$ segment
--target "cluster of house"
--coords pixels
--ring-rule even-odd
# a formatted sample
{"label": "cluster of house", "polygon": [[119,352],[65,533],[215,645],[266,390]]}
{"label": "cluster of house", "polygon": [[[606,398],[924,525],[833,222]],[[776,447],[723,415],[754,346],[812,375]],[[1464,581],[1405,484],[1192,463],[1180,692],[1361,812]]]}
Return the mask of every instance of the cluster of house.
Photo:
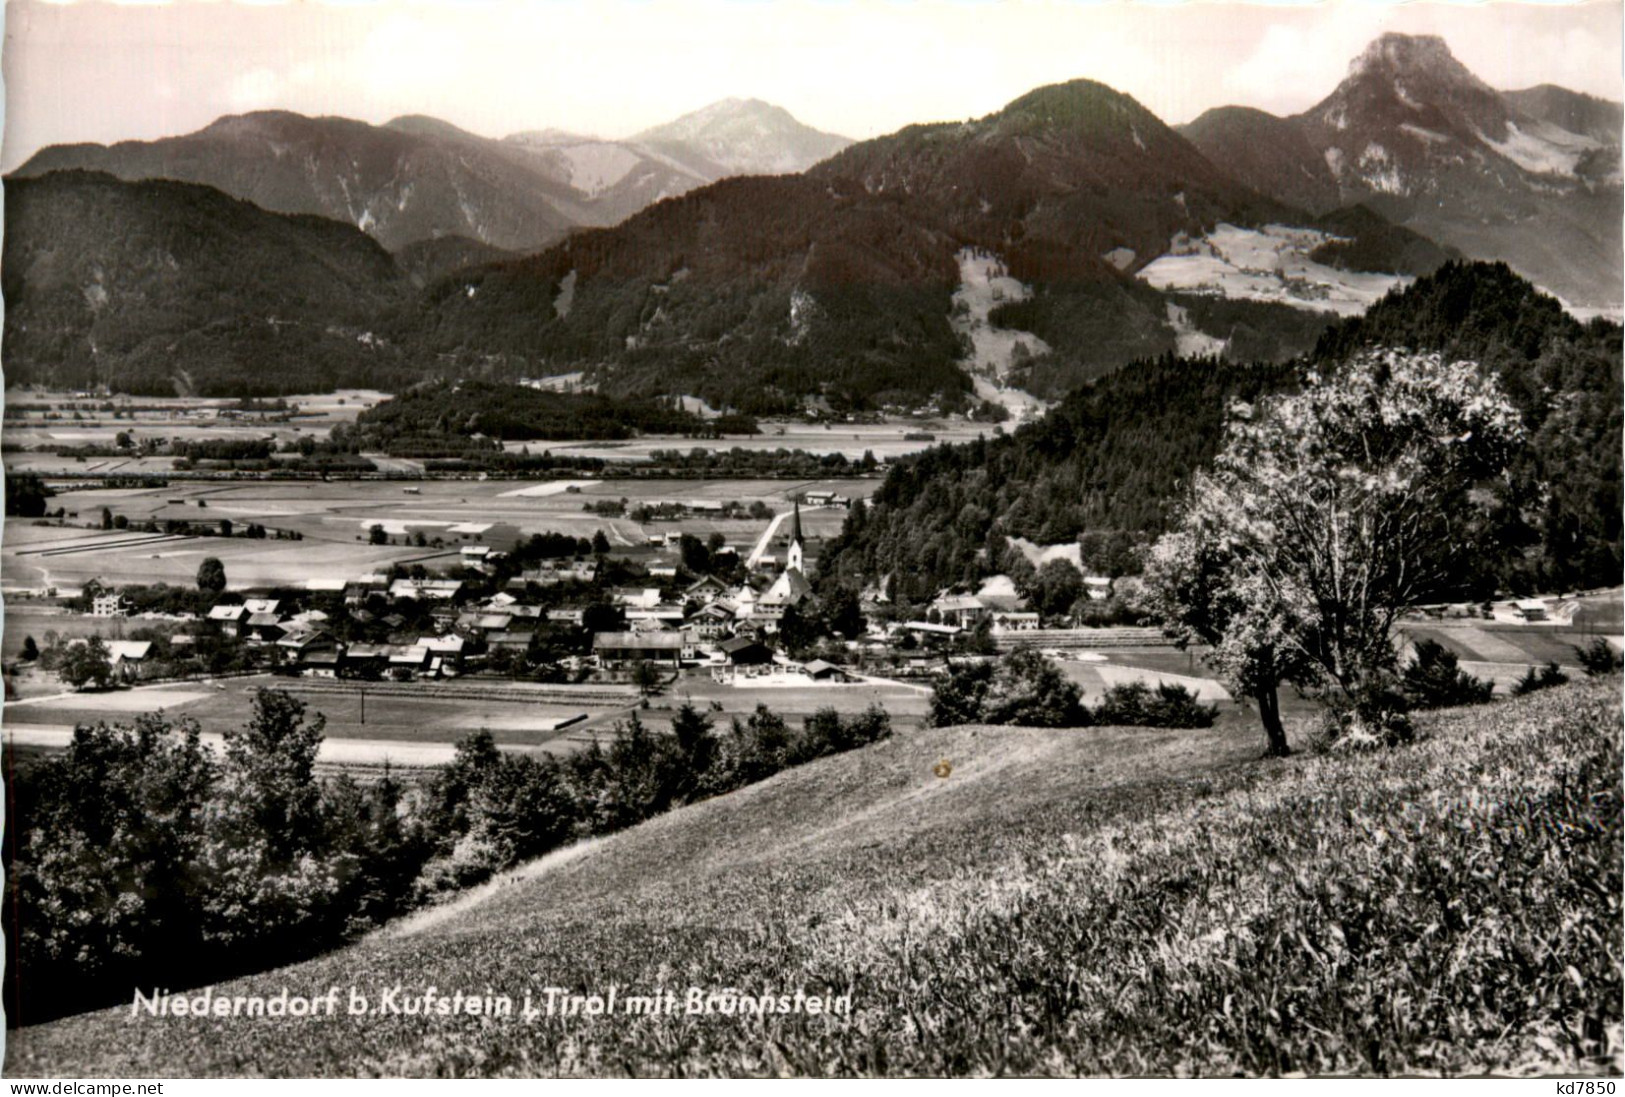
{"label": "cluster of house", "polygon": [[[531,584],[549,585],[595,577],[593,561],[548,561],[510,582],[509,588],[471,604],[464,599],[463,581],[455,578],[370,576],[350,582],[321,581],[325,589],[342,590],[347,614],[357,621],[381,623],[398,643],[345,643],[335,639],[324,611],[286,606],[269,597],[213,606],[206,615],[220,633],[253,648],[267,649],[272,662],[307,676],[409,679],[451,677],[463,672],[466,655],[527,652],[539,630],[552,626],[587,626],[589,606],[582,604],[540,606],[526,602],[522,593]],[[665,669],[697,664],[747,676],[776,673],[786,665],[769,643],[789,611],[813,596],[806,574],[805,547],[799,505],[791,517],[783,567],[769,566],[737,584],[707,574],[683,588],[647,586],[615,588],[606,594],[622,621],[612,630],[595,631],[584,664],[608,671],[623,671],[643,662]],[[944,595],[928,607],[928,619],[892,623],[866,639],[864,649],[884,651],[904,635],[950,637],[986,624],[997,634],[1038,628],[1039,615],[1026,609],[1014,591],[984,591],[976,595]],[[116,593],[96,597],[92,612],[115,617],[128,609]],[[796,667],[813,678],[839,677],[839,668],[821,664]],[[409,616],[394,611],[405,598],[420,608]],[[172,645],[182,649],[196,639],[183,634],[171,638]],[[138,664],[145,652],[126,653]]]}

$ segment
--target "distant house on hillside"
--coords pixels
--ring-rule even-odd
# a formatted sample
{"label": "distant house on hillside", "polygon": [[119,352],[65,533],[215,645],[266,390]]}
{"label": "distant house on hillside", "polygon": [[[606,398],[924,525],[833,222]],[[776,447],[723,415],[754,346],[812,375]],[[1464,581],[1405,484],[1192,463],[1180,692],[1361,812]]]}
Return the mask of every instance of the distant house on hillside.
{"label": "distant house on hillside", "polygon": [[1040,616],[1037,612],[1017,611],[1007,612],[999,611],[992,614],[992,631],[996,634],[1035,630],[1040,627]]}
{"label": "distant house on hillside", "polygon": [[303,625],[297,625],[290,623],[282,636],[275,640],[276,647],[298,660],[308,651],[321,647],[333,647],[332,636],[325,629]]}
{"label": "distant house on hillside", "polygon": [[700,609],[685,621],[684,627],[693,630],[704,640],[716,640],[727,636],[731,631],[734,615],[730,608],[717,602],[711,602]]}
{"label": "distant house on hillside", "polygon": [[693,583],[686,589],[685,594],[688,599],[709,603],[727,595],[729,588],[727,584],[713,575],[705,575]]}
{"label": "distant house on hillside", "polygon": [[355,643],[350,645],[345,651],[341,667],[346,674],[365,678],[380,676],[387,665],[389,653],[388,646],[379,644]]}
{"label": "distant house on hillside", "polygon": [[649,608],[658,605],[662,599],[659,588],[641,588],[617,587],[612,590],[610,596],[612,603],[625,607]]}
{"label": "distant house on hillside", "polygon": [[959,626],[946,624],[939,624],[922,621],[909,621],[898,627],[902,631],[922,636],[932,636],[953,637],[963,631]]}
{"label": "distant house on hillside", "polygon": [[126,597],[114,591],[97,595],[93,598],[91,612],[93,616],[107,618],[126,615],[128,611],[128,603]]}
{"label": "distant house on hillside", "polygon": [[240,633],[257,642],[272,643],[282,638],[286,631],[275,613],[256,613],[249,616],[241,622]]}
{"label": "distant house on hillside", "polygon": [[943,623],[954,625],[964,628],[970,628],[989,615],[989,610],[978,597],[965,595],[948,595],[939,598],[931,604],[931,609],[937,611]]}
{"label": "distant house on hillside", "polygon": [[388,671],[390,676],[398,680],[408,680],[418,676],[427,669],[431,657],[427,649],[416,644],[409,645],[391,645],[388,656]]}
{"label": "distant house on hillside", "polygon": [[535,634],[531,631],[517,631],[509,630],[488,633],[485,638],[486,645],[490,651],[509,651],[522,652],[528,650]]}
{"label": "distant house on hillside", "polygon": [[842,668],[823,660],[816,659],[804,665],[805,674],[816,681],[845,682],[852,680],[850,675]]}
{"label": "distant house on hillside", "polygon": [[684,617],[683,606],[675,603],[662,603],[651,607],[628,607],[624,614],[628,623],[635,627],[640,624],[654,623],[664,627],[671,627],[681,624]]}
{"label": "distant house on hillside", "polygon": [[307,651],[301,654],[298,665],[299,673],[307,677],[331,679],[337,677],[339,669],[344,659],[344,653],[336,647],[325,647]]}

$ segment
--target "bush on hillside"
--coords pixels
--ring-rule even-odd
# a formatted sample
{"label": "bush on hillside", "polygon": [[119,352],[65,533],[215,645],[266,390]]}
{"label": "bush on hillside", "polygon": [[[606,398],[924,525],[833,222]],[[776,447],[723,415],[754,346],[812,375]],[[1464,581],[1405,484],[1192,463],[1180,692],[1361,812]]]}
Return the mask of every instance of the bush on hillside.
{"label": "bush on hillside", "polygon": [[1100,725],[1121,725],[1186,729],[1211,727],[1217,716],[1218,706],[1201,704],[1196,695],[1181,684],[1164,682],[1152,688],[1141,680],[1110,687],[1092,711],[1093,722]]}
{"label": "bush on hillside", "polygon": [[1493,690],[1493,683],[1478,679],[1459,669],[1457,656],[1438,642],[1428,639],[1416,642],[1414,659],[1405,667],[1400,687],[1413,708],[1423,709],[1459,706],[1487,702]]}
{"label": "bush on hillside", "polygon": [[1566,684],[1570,680],[1554,660],[1541,668],[1530,667],[1527,672],[1513,687],[1513,694],[1520,696]]}
{"label": "bush on hillside", "polygon": [[1618,651],[1605,638],[1598,638],[1585,647],[1574,646],[1574,650],[1578,660],[1588,676],[1594,677],[1614,673],[1620,670],[1625,663]]}
{"label": "bush on hillside", "polygon": [[1211,727],[1217,716],[1217,706],[1201,704],[1187,688],[1175,683],[1162,683],[1153,688],[1140,681],[1110,687],[1093,709],[1083,703],[1080,690],[1052,661],[1031,649],[1017,649],[996,662],[980,660],[950,664],[947,675],[937,682],[930,701],[930,723],[941,727],[975,723],[1053,728],[1117,725],[1175,728]]}

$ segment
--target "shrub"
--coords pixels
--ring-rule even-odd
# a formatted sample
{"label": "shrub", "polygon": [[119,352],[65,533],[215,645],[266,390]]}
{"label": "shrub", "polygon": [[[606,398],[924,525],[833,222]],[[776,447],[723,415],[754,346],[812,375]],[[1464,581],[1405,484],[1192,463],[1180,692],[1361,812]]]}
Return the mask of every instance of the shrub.
{"label": "shrub", "polygon": [[227,731],[221,760],[200,745],[197,724],[144,716],[131,728],[81,728],[70,747],[14,783],[15,811],[8,822],[8,924],[22,929],[8,935],[10,1016],[16,1018],[18,988],[27,986],[26,1014],[31,1021],[86,1008],[158,978],[176,989],[311,955],[419,904],[586,836],[626,828],[680,805],[764,779],[791,765],[884,739],[892,733],[888,715],[876,705],[850,718],[824,708],[795,728],[763,706],[719,736],[709,715],[686,705],[673,717],[673,735],[654,734],[636,715],[619,726],[607,750],[594,746],[567,759],[503,753],[488,731],[468,735],[403,812],[403,789],[388,775],[364,788],[346,776],[321,782],[313,771],[324,721],[285,693],[261,690],[245,727]]}
{"label": "shrub", "polygon": [[1575,647],[1576,656],[1588,676],[1594,677],[1618,672],[1625,663],[1621,656],[1606,639],[1598,638],[1585,647]]}
{"label": "shrub", "polygon": [[930,722],[936,727],[975,723],[1045,727],[1084,727],[1098,724],[1176,728],[1211,727],[1217,716],[1217,706],[1202,705],[1185,686],[1165,682],[1153,688],[1140,681],[1111,687],[1093,710],[1083,705],[1078,687],[1067,679],[1056,665],[1035,651],[1018,649],[996,663],[983,661],[952,664],[947,675],[936,684],[930,703]]}
{"label": "shrub", "polygon": [[1493,689],[1493,683],[1480,680],[1459,669],[1457,656],[1438,642],[1424,638],[1415,645],[1415,659],[1404,668],[1401,687],[1412,707],[1420,709],[1440,708],[1482,703],[1489,700]]}
{"label": "shrub", "polygon": [[1415,741],[1415,729],[1408,715],[1410,705],[1404,693],[1380,680],[1361,690],[1350,700],[1334,705],[1323,714],[1317,747],[1338,751],[1359,751],[1399,745]]}
{"label": "shrub", "polygon": [[932,726],[945,727],[982,722],[983,704],[995,670],[993,662],[951,663],[946,677],[937,683],[932,694],[929,713]]}
{"label": "shrub", "polygon": [[1513,686],[1513,694],[1520,696],[1566,684],[1569,679],[1556,662],[1550,662],[1543,668],[1530,667],[1527,673]]}
{"label": "shrub", "polygon": [[1217,717],[1217,705],[1202,705],[1191,691],[1177,683],[1160,683],[1154,690],[1141,680],[1110,687],[1092,711],[1093,722],[1103,725],[1123,725],[1168,728],[1210,728]]}

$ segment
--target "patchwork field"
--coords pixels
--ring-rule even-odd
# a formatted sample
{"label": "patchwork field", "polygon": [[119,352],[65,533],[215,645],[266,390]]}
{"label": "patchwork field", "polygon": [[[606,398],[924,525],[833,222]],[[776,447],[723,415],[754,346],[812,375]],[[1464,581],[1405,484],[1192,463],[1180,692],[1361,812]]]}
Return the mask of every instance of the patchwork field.
{"label": "patchwork field", "polygon": [[[5,424],[7,443],[30,447],[46,445],[113,447],[120,432],[130,433],[138,443],[152,437],[188,442],[217,438],[273,438],[279,443],[305,436],[324,438],[336,423],[353,423],[359,412],[388,398],[386,393],[370,390],[342,390],[334,393],[297,395],[285,399],[298,410],[294,417],[283,423],[251,413],[230,419],[219,414],[236,404],[235,400],[219,399],[112,396],[76,399],[72,394],[19,391],[8,393],[8,402],[14,409]],[[114,471],[111,465],[93,469],[100,459],[91,459],[77,471]],[[162,458],[159,468],[169,469],[169,459]],[[45,419],[53,411],[62,418]]]}
{"label": "patchwork field", "polygon": [[1401,630],[1409,640],[1432,639],[1454,652],[1465,663],[1492,665],[1505,670],[1516,669],[1519,674],[1530,666],[1556,662],[1563,666],[1573,668],[1580,665],[1574,648],[1589,644],[1596,636],[1608,634],[1595,629],[1540,626],[1487,626],[1462,623],[1449,625],[1415,625],[1406,623]]}
{"label": "patchwork field", "polygon": [[[823,426],[799,422],[761,422],[759,434],[711,440],[674,436],[649,436],[623,441],[547,442],[508,443],[505,448],[513,452],[526,447],[533,453],[545,449],[557,456],[577,456],[630,461],[648,460],[654,450],[676,450],[687,452],[696,449],[725,452],[737,448],[754,452],[802,450],[816,455],[841,454],[854,462],[870,452],[880,461],[908,455],[941,443],[969,441],[992,433],[990,424],[940,420],[913,421],[875,424],[833,424]],[[904,437],[913,432],[933,435],[931,441]]]}
{"label": "patchwork field", "polygon": [[[593,501],[626,500],[629,506],[686,500],[761,502],[784,512],[793,492],[828,489],[849,498],[869,496],[878,480],[783,481],[773,480],[651,481],[574,481],[577,491],[555,489],[556,481],[432,481],[406,486],[383,482],[305,482],[183,483],[164,488],[129,488],[77,491],[58,497],[78,521],[98,520],[103,507],[134,520],[249,523],[301,533],[302,541],[202,538],[150,541],[126,531],[72,530],[12,523],[0,548],[0,576],[9,590],[75,589],[94,576],[116,584],[146,582],[190,583],[205,555],[222,559],[231,588],[300,583],[311,577],[352,578],[397,561],[447,562],[456,550],[368,544],[368,527],[378,524],[395,537],[421,532],[454,545],[478,538],[499,548],[531,533],[556,532],[589,538],[601,528],[618,549],[641,548],[652,534],[721,532],[729,543],[746,551],[767,525],[763,521],[698,517],[641,525],[626,518],[601,518],[582,509]],[[845,515],[841,509],[816,509],[803,516],[811,555],[816,557],[818,541],[838,532]]]}
{"label": "patchwork field", "polygon": [[[462,686],[418,687],[411,692],[323,688],[298,679],[256,676],[102,693],[67,693],[27,699],[5,705],[3,725],[7,730],[28,727],[69,728],[79,723],[128,721],[135,713],[160,712],[196,719],[204,731],[215,733],[241,724],[253,691],[260,688],[283,689],[305,701],[310,712],[326,715],[328,739],[376,740],[403,743],[452,744],[469,733],[487,728],[502,746],[568,751],[580,744],[558,725],[581,717],[608,722],[630,710],[630,704],[618,705],[595,698],[577,703],[559,702],[551,692],[532,700],[503,700],[455,694]],[[517,691],[526,688],[502,683],[480,683]]]}
{"label": "patchwork field", "polygon": [[[412,919],[327,957],[215,987],[215,997],[319,993],[353,986],[372,1003],[435,992],[510,996],[512,1016],[389,1012],[272,1018],[137,1017],[120,1007],[10,1033],[6,1067],[10,1076],[315,1075],[849,1075],[1618,1074],[1621,1026],[1619,681],[1615,679],[1423,718],[1424,741],[1381,754],[1261,760],[1258,729],[1049,731],[974,727],[921,731],[805,766],[543,860],[433,917]],[[714,1012],[523,1018],[526,995],[539,1011],[549,987],[573,994],[780,995],[849,995],[850,1014]]]}

